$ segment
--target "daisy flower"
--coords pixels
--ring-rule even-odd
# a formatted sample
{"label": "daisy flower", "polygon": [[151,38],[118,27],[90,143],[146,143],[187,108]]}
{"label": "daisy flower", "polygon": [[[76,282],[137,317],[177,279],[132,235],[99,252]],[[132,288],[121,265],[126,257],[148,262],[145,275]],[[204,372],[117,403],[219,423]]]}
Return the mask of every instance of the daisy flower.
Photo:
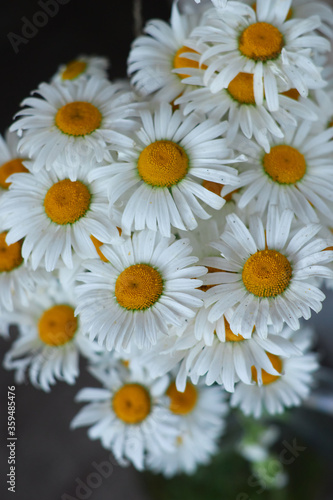
{"label": "daisy flower", "polygon": [[182,392],[185,388],[187,376],[196,385],[200,377],[204,378],[207,385],[211,385],[214,383],[223,384],[225,390],[233,393],[235,383],[241,380],[245,383],[251,383],[251,367],[258,369],[264,368],[268,373],[277,375],[276,371],[267,359],[266,352],[287,357],[301,354],[299,350],[290,342],[282,336],[270,332],[266,339],[261,339],[254,330],[251,338],[246,339],[240,334],[233,333],[225,316],[212,324],[207,320],[208,311],[202,308],[198,313],[195,319],[190,320],[181,329],[171,328],[167,339],[160,338],[152,352],[147,354],[146,361],[151,374],[156,377],[174,369],[177,374],[176,379],[176,388]]}
{"label": "daisy flower", "polygon": [[[331,39],[333,35],[333,14],[332,9],[329,4],[316,0],[292,0],[291,4],[286,17],[286,20],[297,18],[306,19],[313,16],[319,16],[322,24],[316,29],[327,37]],[[257,4],[253,0],[241,0],[251,5],[254,9]]]}
{"label": "daisy flower", "polygon": [[268,211],[266,229],[259,216],[250,216],[249,230],[236,214],[227,215],[227,227],[214,247],[220,251],[223,258],[210,259],[210,263],[218,272],[209,273],[203,280],[205,285],[216,285],[205,292],[205,306],[210,308],[208,319],[213,322],[219,319],[231,307],[233,312],[230,318],[230,327],[233,332],[240,332],[244,338],[250,338],[254,327],[260,337],[265,338],[267,334],[267,325],[272,324],[276,333],[280,332],[285,321],[292,330],[298,330],[300,317],[307,319],[311,316],[311,309],[318,313],[321,309],[321,303],[325,296],[319,289],[311,284],[311,279],[316,276],[328,278],[332,278],[332,271],[324,264],[332,261],[333,255],[331,251],[322,252],[327,246],[327,241],[320,238],[314,238],[321,228],[320,224],[309,224],[305,226],[297,226],[293,231],[293,237],[290,233],[291,224],[294,217],[292,211],[286,209],[280,214],[276,206],[271,205]]}
{"label": "daisy flower", "polygon": [[111,450],[115,457],[121,465],[126,465],[130,462],[139,470],[143,470],[146,465],[146,458],[150,448],[159,449],[161,454],[173,450],[177,431],[178,418],[168,408],[168,398],[164,395],[169,383],[169,377],[151,379],[147,373],[143,374],[120,370],[117,374],[115,370],[111,378],[107,372],[103,378],[103,388],[85,388],[78,393],[76,400],[80,402],[88,402],[89,404],[83,407],[71,423],[71,428],[76,428],[84,426],[91,426],[88,431],[88,436],[92,439],[100,439],[104,448]]}
{"label": "daisy flower", "polygon": [[134,229],[140,230],[146,227],[154,231],[159,230],[163,236],[170,236],[170,225],[180,229],[193,230],[197,225],[196,217],[207,220],[210,216],[202,206],[199,200],[218,211],[224,204],[225,200],[202,186],[200,179],[236,186],[238,182],[236,169],[225,165],[245,160],[244,154],[232,160],[232,151],[226,147],[226,140],[221,138],[227,127],[226,122],[218,123],[209,120],[201,121],[194,113],[185,118],[179,110],[173,111],[169,104],[162,104],[153,112],[146,110],[140,112],[142,123],[141,129],[136,133],[135,146],[119,153],[117,161],[109,166],[95,169],[90,174],[90,179],[98,179],[107,184],[111,208],[117,201],[126,203],[122,218],[121,227],[127,235]]}
{"label": "daisy flower", "polygon": [[200,55],[185,45],[187,39],[194,27],[198,25],[201,17],[199,14],[183,15],[179,13],[178,2],[174,2],[171,13],[170,24],[160,20],[150,20],[144,28],[146,34],[137,38],[133,44],[128,57],[128,72],[131,77],[131,81],[138,93],[145,96],[153,94],[153,100],[160,102],[172,102],[188,88],[185,83],[187,78],[194,74],[200,74],[199,64],[198,62]]}
{"label": "daisy flower", "polygon": [[11,183],[7,180],[12,174],[17,173],[28,172],[28,169],[22,164],[25,158],[20,156],[17,150],[18,142],[18,138],[16,134],[7,131],[4,138],[0,133],[0,198],[3,193],[7,191]]}
{"label": "daisy flower", "polygon": [[223,391],[217,387],[206,387],[201,380],[195,387],[191,382],[187,382],[184,392],[178,392],[174,381],[172,381],[166,392],[170,400],[170,411],[179,416],[178,433],[175,439],[175,451],[161,453],[157,446],[150,447],[147,463],[149,469],[156,473],[161,473],[168,478],[180,473],[193,474],[198,465],[208,463],[212,457],[218,450],[218,441],[222,434],[225,426],[224,418],[228,410]]}
{"label": "daisy flower", "polygon": [[80,319],[74,316],[75,302],[73,302],[73,289],[64,291],[52,277],[48,282],[48,288],[39,288],[30,298],[29,306],[25,308],[18,308],[11,316],[7,315],[8,323],[18,323],[19,336],[4,357],[4,367],[9,370],[15,370],[15,379],[19,384],[25,381],[26,373],[34,386],[48,392],[57,379],[73,385],[79,373],[79,354],[92,360],[100,349],[98,345],[91,342],[83,335]]}
{"label": "daisy flower", "polygon": [[22,246],[22,258],[27,259],[31,256],[32,269],[36,269],[41,261],[48,272],[53,270],[57,266],[60,256],[67,267],[72,267],[72,249],[81,258],[97,258],[96,249],[90,237],[92,235],[100,241],[111,243],[117,243],[120,239],[118,230],[115,223],[108,214],[108,202],[103,189],[96,182],[87,180],[87,175],[91,168],[91,161],[86,160],[85,164],[72,171],[70,179],[67,170],[63,165],[59,164],[56,171],[41,171],[37,174],[31,173],[13,174],[11,188],[2,198],[2,210],[6,217],[6,224],[9,229],[6,239],[7,244],[11,245],[25,237]]}
{"label": "daisy flower", "polygon": [[279,373],[278,375],[270,375],[264,370],[258,371],[253,367],[252,374],[253,381],[252,385],[247,385],[241,382],[237,385],[230,402],[232,407],[239,407],[245,414],[259,418],[265,410],[270,414],[277,414],[282,413],[287,408],[300,405],[304,399],[308,396],[313,382],[313,372],[318,369],[318,363],[316,354],[307,352],[311,342],[310,338],[313,332],[309,328],[303,329],[289,334],[290,340],[304,352],[302,356],[286,358],[267,353],[267,356],[272,364]]}
{"label": "daisy flower", "polygon": [[330,43],[324,38],[312,32],[321,25],[320,17],[316,16],[305,19],[286,19],[292,0],[282,2],[275,0],[257,0],[255,9],[239,2],[229,2],[224,10],[212,9],[211,14],[207,16],[205,25],[197,28],[193,31],[191,36],[199,39],[198,50],[201,54],[200,63],[209,66],[205,71],[204,80],[214,94],[227,87],[240,72],[253,73],[253,85],[255,102],[260,106],[263,102],[264,92],[268,110],[277,111],[279,107],[278,96],[278,88],[281,83],[288,83],[290,88],[295,87],[302,96],[306,96],[309,89],[317,88],[324,85],[320,72],[311,59],[311,51],[315,49],[321,52],[330,50]]}
{"label": "daisy flower", "polygon": [[187,239],[174,241],[174,237],[166,238],[155,232],[149,231],[135,232],[132,238],[128,238],[123,244],[117,246],[103,245],[103,253],[109,262],[95,261],[84,262],[85,269],[91,272],[80,273],[76,279],[84,283],[77,287],[78,305],[76,312],[80,314],[83,323],[92,340],[97,336],[99,344],[105,344],[107,349],[130,349],[131,338],[140,349],[155,343],[157,331],[168,333],[168,325],[180,325],[182,319],[195,316],[194,309],[202,305],[202,291],[195,289],[203,283],[195,278],[207,272],[204,267],[193,266],[199,259],[190,255],[192,250]]}
{"label": "daisy flower", "polygon": [[52,80],[64,83],[70,81],[76,80],[83,77],[85,78],[93,76],[100,78],[107,78],[107,70],[109,66],[109,62],[107,58],[103,57],[90,56],[84,55],[80,55],[75,59],[70,61],[66,64],[61,65],[58,69],[57,73],[53,76]]}
{"label": "daisy flower", "polygon": [[[303,223],[319,221],[315,209],[326,215],[333,216],[328,203],[333,200],[333,171],[332,166],[333,138],[333,127],[318,134],[311,130],[313,126],[311,122],[305,120],[301,122],[297,128],[291,128],[287,130],[284,139],[272,139],[270,152],[266,153],[262,148],[241,138],[237,142],[237,147],[247,155],[248,162],[239,168],[240,186],[244,187],[238,202],[238,206],[242,211],[252,200],[258,213],[263,214],[268,206],[277,204],[283,209],[291,209]],[[222,191],[222,196],[226,195],[231,188],[225,187]]]}
{"label": "daisy flower", "polygon": [[272,111],[268,110],[266,99],[261,106],[256,104],[253,87],[254,74],[242,72],[232,79],[227,87],[213,94],[207,86],[186,93],[175,101],[175,104],[185,105],[183,111],[185,115],[195,110],[201,111],[214,120],[228,119],[229,125],[226,135],[227,140],[233,144],[240,130],[248,139],[253,137],[268,153],[270,148],[269,135],[279,138],[284,138],[284,131],[282,127],[297,125],[297,118],[303,118],[313,121],[318,119],[317,115],[309,106],[309,99],[305,98],[303,102],[294,99],[283,93],[278,93],[278,111]]}
{"label": "daisy flower", "polygon": [[101,161],[104,157],[108,148],[131,147],[134,142],[122,133],[134,128],[135,124],[129,117],[135,115],[133,94],[123,90],[121,85],[112,84],[105,80],[93,76],[89,79],[81,79],[74,83],[69,80],[66,86],[56,82],[52,84],[42,83],[36,92],[41,97],[29,97],[22,102],[22,106],[27,106],[16,115],[21,117],[11,125],[10,131],[25,131],[18,145],[19,151],[28,156],[35,159],[33,169],[37,172],[44,168],[51,169],[55,160],[62,155],[70,167],[77,167],[91,149],[94,153],[97,161]]}
{"label": "daisy flower", "polygon": [[47,274],[45,270],[41,269],[32,270],[30,261],[24,261],[22,254],[22,248],[23,240],[19,240],[11,244],[6,242],[8,232],[3,230],[3,226],[0,224],[0,313],[2,314],[6,311],[13,311],[15,306],[20,305],[28,305],[28,298],[29,292],[33,292],[38,284],[47,283]]}

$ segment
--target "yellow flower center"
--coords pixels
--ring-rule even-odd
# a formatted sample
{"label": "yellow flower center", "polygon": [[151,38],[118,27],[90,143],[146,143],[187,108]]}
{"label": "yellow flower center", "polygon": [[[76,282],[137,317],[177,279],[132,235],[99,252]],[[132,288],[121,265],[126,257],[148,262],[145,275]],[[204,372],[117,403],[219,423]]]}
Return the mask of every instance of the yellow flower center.
{"label": "yellow flower center", "polygon": [[288,286],[292,276],[292,269],[289,260],[278,251],[269,249],[270,250],[261,250],[250,256],[243,267],[242,276],[243,282],[248,291],[259,297],[274,297],[284,292],[287,287]]}
{"label": "yellow flower center", "polygon": [[70,62],[66,65],[66,66],[62,73],[62,79],[65,80],[70,80],[74,79],[80,75],[86,70],[87,64],[86,62],[74,60]]}
{"label": "yellow flower center", "polygon": [[60,108],[57,112],[55,119],[55,123],[59,130],[67,135],[78,136],[82,136],[90,134],[100,126],[103,117],[97,107],[88,102],[77,101],[77,102],[68,103]]}
{"label": "yellow flower center", "polygon": [[241,72],[230,82],[227,89],[232,98],[242,104],[255,104],[255,100],[253,86],[253,74]]}
{"label": "yellow flower center", "polygon": [[230,326],[229,322],[224,317],[225,331],[225,340],[228,342],[238,342],[244,340],[244,338],[242,335],[238,334],[234,334],[231,329]]}
{"label": "yellow flower center", "polygon": [[172,382],[168,388],[166,392],[170,399],[170,409],[173,413],[183,415],[187,414],[191,412],[195,406],[197,401],[197,390],[193,384],[189,382],[186,383],[186,387],[184,393],[177,390],[175,382]]}
{"label": "yellow flower center", "polygon": [[38,322],[38,330],[40,339],[45,343],[51,346],[58,346],[63,345],[71,340],[74,336],[78,326],[78,321],[74,314],[74,309],[67,305],[55,305],[43,313]]}
{"label": "yellow flower center", "polygon": [[239,40],[239,51],[245,56],[256,61],[264,61],[276,59],[280,54],[284,44],[282,35],[276,27],[266,22],[257,22],[247,27],[242,33]]}
{"label": "yellow flower center", "polygon": [[294,100],[298,101],[300,95],[296,88],[292,88],[287,91],[281,93],[281,94],[290,98]]}
{"label": "yellow flower center", "polygon": [[68,179],[64,179],[51,186],[52,187],[48,190],[44,199],[44,206],[47,216],[54,222],[62,225],[75,222],[83,216],[84,216],[90,206],[91,196],[87,187],[80,181],[72,181]]}
{"label": "yellow flower center", "polygon": [[114,411],[118,418],[127,424],[136,424],[141,422],[149,415],[151,408],[151,401],[149,393],[146,388],[136,383],[130,383],[132,384],[127,384],[120,388],[115,394],[112,400],[112,406]]}
{"label": "yellow flower center", "polygon": [[302,179],[306,171],[306,164],[304,156],[296,149],[287,145],[278,145],[271,148],[270,153],[265,153],[263,160],[263,166],[265,171],[272,179],[272,180],[281,184],[293,184]]}
{"label": "yellow flower center", "polygon": [[108,262],[108,260],[104,255],[100,249],[100,248],[103,244],[104,243],[100,241],[92,235],[90,237],[94,245],[98,255],[102,261],[107,262]]}
{"label": "yellow flower center", "polygon": [[148,184],[159,187],[170,187],[181,181],[186,175],[188,171],[189,163],[187,155],[182,147],[172,141],[164,140],[159,140],[147,146],[141,153],[139,157],[137,166],[140,177]]}
{"label": "yellow flower center", "polygon": [[[174,57],[173,64],[173,65],[175,69],[182,68],[199,68],[199,63],[196,61],[182,56],[183,53],[189,53],[187,52],[196,53],[197,55],[198,52],[188,47],[184,46],[183,46],[179,49],[178,49]],[[179,78],[182,79],[186,78],[191,75],[182,74],[178,74]],[[207,65],[201,65],[201,69],[207,69]]]}
{"label": "yellow flower center", "polygon": [[16,268],[22,264],[23,260],[21,253],[21,251],[23,240],[14,243],[10,245],[7,245],[6,240],[7,232],[2,232],[0,235],[0,272],[8,272]]}
{"label": "yellow flower center", "polygon": [[[276,355],[266,352],[267,355],[272,364],[273,368],[281,374],[282,370],[282,360]],[[262,379],[263,385],[267,385],[270,384],[280,378],[280,376],[267,373],[265,370],[262,370]],[[254,365],[251,367],[252,379],[258,384],[257,371]]]}
{"label": "yellow flower center", "polygon": [[9,161],[0,166],[0,187],[7,190],[11,184],[10,182],[7,182],[7,178],[11,175],[15,173],[25,173],[29,170],[25,168],[22,163],[22,159],[17,158]]}
{"label": "yellow flower center", "polygon": [[159,272],[148,264],[135,264],[125,269],[117,278],[115,286],[115,296],[118,303],[123,307],[129,310],[143,310],[152,306],[159,298],[163,291],[163,281]]}

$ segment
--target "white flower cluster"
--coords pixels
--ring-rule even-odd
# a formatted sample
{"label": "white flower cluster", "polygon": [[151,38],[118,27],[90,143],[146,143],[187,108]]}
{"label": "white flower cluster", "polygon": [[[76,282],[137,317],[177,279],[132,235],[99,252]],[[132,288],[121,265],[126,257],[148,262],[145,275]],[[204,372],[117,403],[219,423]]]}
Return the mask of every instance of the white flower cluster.
{"label": "white flower cluster", "polygon": [[333,12],[326,4],[304,0],[259,0],[255,2],[214,0],[195,6],[173,4],[170,22],[151,20],[133,43],[128,59],[129,80],[112,83],[107,79],[107,60],[83,55],[61,67],[49,83],[41,83],[33,96],[26,98],[5,139],[0,139],[0,323],[4,334],[9,324],[18,323],[19,335],[5,356],[4,367],[15,370],[18,382],[28,374],[32,383],[46,391],[59,379],[73,384],[78,374],[79,353],[88,359],[91,373],[104,385],[101,389],[82,389],[77,399],[88,403],[73,420],[73,427],[90,426],[88,435],[110,449],[121,463],[131,462],[139,469],[149,469],[170,476],[180,472],[192,473],[198,464],[207,462],[217,450],[227,410],[237,406],[246,415],[276,414],[300,403],[308,395],[318,363],[310,349],[313,332],[299,322],[322,310],[324,280],[333,284],[333,82],[326,57],[333,28]]}

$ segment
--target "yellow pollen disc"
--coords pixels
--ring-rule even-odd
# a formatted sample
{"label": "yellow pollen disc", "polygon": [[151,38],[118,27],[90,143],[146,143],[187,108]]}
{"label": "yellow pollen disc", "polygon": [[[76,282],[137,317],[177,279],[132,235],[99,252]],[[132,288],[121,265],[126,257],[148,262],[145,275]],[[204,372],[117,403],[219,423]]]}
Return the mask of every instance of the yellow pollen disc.
{"label": "yellow pollen disc", "polygon": [[239,43],[239,51],[245,56],[256,61],[260,60],[264,61],[276,59],[280,54],[284,44],[282,35],[276,27],[266,22],[257,22],[247,27],[240,36]]}
{"label": "yellow pollen disc", "polygon": [[327,247],[323,250],[321,251],[333,251],[333,246],[328,246],[330,247]]}
{"label": "yellow pollen disc", "polygon": [[132,384],[127,384],[120,388],[115,394],[112,400],[112,406],[115,413],[119,419],[128,424],[136,424],[141,422],[149,415],[151,407],[151,402],[149,393],[141,384],[131,383]]}
{"label": "yellow pollen disc", "polygon": [[333,127],[333,119],[330,123],[329,121],[328,128],[330,127]]}
{"label": "yellow pollen disc", "polygon": [[80,75],[86,70],[87,64],[86,62],[74,60],[68,63],[62,73],[62,79],[65,80],[67,79],[70,80],[74,79]]}
{"label": "yellow pollen disc", "polygon": [[[294,9],[290,8],[286,17],[286,20],[292,19],[291,18],[293,14],[293,10]],[[256,1],[252,6],[253,9],[256,13]]]}
{"label": "yellow pollen disc", "polygon": [[271,148],[270,153],[265,153],[263,160],[263,166],[265,171],[272,179],[272,180],[281,184],[293,184],[301,180],[306,172],[306,164],[304,156],[296,149],[287,145],[278,145]]}
{"label": "yellow pollen disc", "polygon": [[75,222],[83,216],[85,215],[90,205],[91,196],[87,187],[81,181],[72,181],[68,179],[64,179],[51,186],[44,199],[44,206],[47,216],[54,222],[62,225]]}
{"label": "yellow pollen disc", "polygon": [[224,318],[225,330],[225,340],[228,342],[238,342],[244,340],[244,338],[242,335],[238,334],[234,334],[230,328],[230,325],[228,321]]}
{"label": "yellow pollen disc", "polygon": [[89,134],[96,130],[100,125],[103,117],[97,107],[88,102],[75,101],[75,102],[68,103],[59,109],[55,117],[55,123],[59,130],[67,135],[82,136]]}
{"label": "yellow pollen disc", "polygon": [[275,250],[261,250],[250,256],[243,267],[242,275],[243,283],[249,292],[259,297],[274,297],[284,292],[287,287],[288,286],[292,276],[292,268],[287,258],[282,254]]}
{"label": "yellow pollen disc", "polygon": [[74,309],[67,305],[55,305],[43,313],[38,322],[38,330],[40,339],[45,343],[52,346],[58,346],[63,345],[73,338],[78,327],[78,323],[77,319],[74,315]]}
{"label": "yellow pollen disc", "polygon": [[253,74],[241,72],[230,82],[227,89],[232,98],[242,104],[255,104],[255,100],[253,86]]}
{"label": "yellow pollen disc", "polygon": [[181,392],[177,390],[175,382],[172,382],[168,388],[166,392],[170,399],[170,409],[173,413],[183,415],[187,414],[191,412],[195,406],[197,401],[197,391],[195,387],[192,383],[188,382],[186,384],[185,392]]}
{"label": "yellow pollen disc", "polygon": [[21,253],[21,251],[23,240],[14,243],[8,246],[6,242],[7,231],[0,234],[0,272],[8,272],[16,268],[22,264],[23,260]]}
{"label": "yellow pollen disc", "polygon": [[160,187],[170,187],[181,181],[187,175],[189,164],[188,158],[183,148],[176,143],[166,140],[159,140],[147,146],[140,154],[137,166],[139,174],[143,181],[150,185]]}
{"label": "yellow pollen disc", "polygon": [[0,166],[0,187],[7,190],[11,184],[10,182],[7,182],[7,178],[11,175],[15,173],[25,173],[29,170],[25,168],[22,163],[22,159],[17,158],[9,161]]}
{"label": "yellow pollen disc", "polygon": [[[185,46],[184,46],[177,50],[177,51],[174,57],[173,63],[174,69],[190,67],[188,68],[199,68],[199,64],[198,62],[182,56],[181,54],[188,52],[194,53],[198,53],[198,52]],[[179,78],[183,79],[187,77],[191,75],[182,74],[178,74]],[[207,65],[201,65],[201,69],[207,69]]]}
{"label": "yellow pollen disc", "polygon": [[300,95],[296,88],[292,88],[287,91],[281,93],[281,94],[290,98],[294,100],[298,101]]}
{"label": "yellow pollen disc", "polygon": [[92,235],[90,237],[96,249],[97,253],[102,261],[107,262],[108,262],[108,260],[104,255],[100,249],[100,247],[104,244]]}
{"label": "yellow pollen disc", "polygon": [[115,296],[118,303],[123,307],[129,310],[143,310],[152,306],[159,298],[163,291],[163,281],[159,272],[149,265],[145,264],[135,264],[125,269],[117,278],[115,288]]}
{"label": "yellow pollen disc", "polygon": [[[266,352],[267,355],[274,369],[280,373],[282,372],[282,362],[280,358],[276,355]],[[262,379],[263,385],[267,385],[275,381],[280,378],[280,376],[267,373],[265,370],[262,370]],[[258,382],[257,375],[257,371],[254,365],[251,368],[252,378],[257,384]]]}

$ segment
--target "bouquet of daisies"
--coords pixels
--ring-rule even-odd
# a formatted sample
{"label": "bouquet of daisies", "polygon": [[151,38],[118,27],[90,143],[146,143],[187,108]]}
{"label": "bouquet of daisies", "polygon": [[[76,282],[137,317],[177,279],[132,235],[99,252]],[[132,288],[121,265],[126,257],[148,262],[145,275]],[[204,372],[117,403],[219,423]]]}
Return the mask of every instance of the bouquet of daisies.
{"label": "bouquet of daisies", "polygon": [[151,20],[133,43],[128,59],[128,80],[111,82],[107,78],[107,60],[83,55],[59,68],[51,82],[42,84],[25,101],[0,146],[0,312],[2,333],[6,335],[10,324],[16,324],[20,333],[4,357],[4,367],[14,370],[18,383],[28,378],[35,386],[48,392],[58,379],[74,385],[79,373],[79,356],[86,358],[89,370],[102,387],[81,389],[76,400],[86,403],[72,422],[72,427],[87,426],[90,439],[98,439],[122,463],[171,476],[180,472],[193,473],[198,464],[207,463],[217,451],[221,435],[227,432],[226,415],[234,408],[253,418],[282,413],[286,408],[298,405],[308,396],[319,361],[311,350],[313,331],[304,322],[320,311],[325,297],[322,288],[333,284],[333,113],[333,74],[327,58],[333,31],[333,11],[325,3],[302,0],[185,1],[173,3],[170,22]]}

